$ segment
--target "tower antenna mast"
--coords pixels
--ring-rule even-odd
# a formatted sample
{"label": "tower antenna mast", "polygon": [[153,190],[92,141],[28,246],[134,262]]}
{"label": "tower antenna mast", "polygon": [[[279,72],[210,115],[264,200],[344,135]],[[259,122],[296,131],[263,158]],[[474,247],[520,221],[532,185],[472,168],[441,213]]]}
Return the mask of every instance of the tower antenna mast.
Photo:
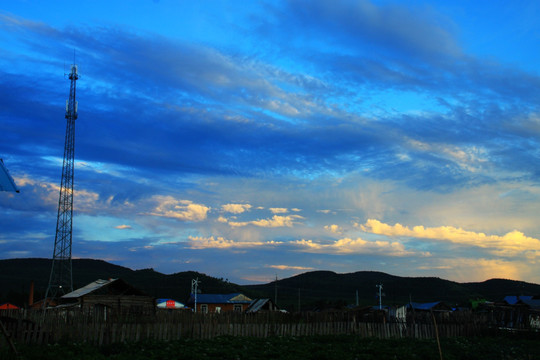
{"label": "tower antenna mast", "polygon": [[45,296],[44,307],[49,299],[54,300],[67,293],[73,291],[72,266],[72,229],[73,207],[74,163],[75,135],[75,120],[77,119],[78,103],[76,100],[76,82],[79,76],[78,69],[76,64],[72,64],[69,75],[70,83],[70,91],[69,98],[66,102],[66,110],[65,117],[67,121],[65,137],[64,153],[58,209],[56,230],[52,264],[49,281]]}

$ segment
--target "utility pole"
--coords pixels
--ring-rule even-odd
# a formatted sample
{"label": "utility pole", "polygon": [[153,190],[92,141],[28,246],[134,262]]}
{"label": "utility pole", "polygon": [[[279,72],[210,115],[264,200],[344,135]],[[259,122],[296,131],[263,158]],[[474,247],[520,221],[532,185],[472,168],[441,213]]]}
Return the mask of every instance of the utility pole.
{"label": "utility pole", "polygon": [[73,208],[74,168],[75,132],[75,121],[78,116],[78,103],[76,100],[76,82],[79,77],[76,63],[72,64],[69,76],[70,82],[70,93],[69,98],[66,102],[66,108],[65,117],[67,121],[61,182],[57,218],[56,230],[51,272],[43,306],[45,309],[49,296],[51,300],[56,299],[65,294],[73,291],[72,266],[72,230]]}
{"label": "utility pole", "polygon": [[300,298],[300,288],[298,288],[298,312],[300,312],[301,305]]}
{"label": "utility pole", "polygon": [[191,293],[193,294],[194,298],[194,304],[195,302],[194,311],[196,314],[197,310],[197,302],[198,286],[200,282],[197,277],[196,279],[192,279],[191,288]]}
{"label": "utility pole", "polygon": [[274,303],[277,307],[277,283],[278,277],[277,279],[277,275],[276,273],[275,284],[275,298]]}
{"label": "utility pole", "polygon": [[379,292],[378,296],[379,298],[379,310],[383,309],[382,308],[382,290],[383,286],[384,285],[380,284],[375,286],[378,288]]}

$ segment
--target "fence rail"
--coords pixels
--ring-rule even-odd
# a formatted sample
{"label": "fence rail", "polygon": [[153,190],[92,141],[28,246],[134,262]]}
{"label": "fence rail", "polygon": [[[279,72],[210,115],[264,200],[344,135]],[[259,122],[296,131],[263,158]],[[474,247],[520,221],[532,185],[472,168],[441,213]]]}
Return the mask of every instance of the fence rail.
{"label": "fence rail", "polygon": [[241,336],[258,337],[281,336],[343,335],[353,335],[361,337],[388,338],[417,338],[422,339],[439,337],[473,336],[483,336],[493,332],[493,328],[487,324],[472,321],[461,323],[403,323],[365,322],[350,314],[325,314],[296,316],[288,314],[195,314],[187,312],[163,312],[151,318],[128,317],[104,319],[78,313],[55,312],[49,311],[44,316],[39,312],[11,312],[1,317],[7,336],[0,335],[0,346],[6,346],[10,340],[22,344],[47,344],[65,341],[87,343],[99,346],[117,342],[135,342],[143,340],[157,340],[170,341],[184,338],[205,339],[221,336]]}

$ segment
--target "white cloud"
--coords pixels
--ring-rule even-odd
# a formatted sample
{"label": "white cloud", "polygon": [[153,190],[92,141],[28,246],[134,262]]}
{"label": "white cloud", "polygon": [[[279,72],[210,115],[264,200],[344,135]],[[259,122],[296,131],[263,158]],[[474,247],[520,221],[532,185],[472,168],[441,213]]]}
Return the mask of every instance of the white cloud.
{"label": "white cloud", "polygon": [[325,225],[324,228],[329,231],[336,234],[341,234],[342,232],[342,231],[341,227],[335,224],[331,224],[333,225]]}
{"label": "white cloud", "polygon": [[429,256],[432,254],[425,252],[414,252],[405,249],[404,245],[396,241],[392,242],[388,241],[369,241],[359,238],[355,239],[347,238],[343,238],[329,244],[319,243],[312,240],[298,240],[292,243],[298,246],[304,251],[308,252],[321,253],[346,254],[376,254],[397,257],[416,255],[417,256]]}
{"label": "white cloud", "polygon": [[526,236],[521,232],[514,230],[502,236],[467,231],[461,228],[457,228],[450,226],[446,226],[427,228],[423,226],[415,226],[411,229],[398,223],[392,226],[373,219],[368,219],[366,223],[359,226],[363,231],[393,237],[409,237],[429,239],[433,240],[446,241],[456,244],[491,249],[495,254],[508,256],[526,252],[533,252],[534,256],[540,256],[540,240]]}
{"label": "white cloud", "polygon": [[213,236],[207,237],[189,236],[188,238],[190,241],[190,247],[194,249],[216,248],[220,249],[241,248],[250,248],[264,246],[273,246],[281,244],[280,242],[270,241],[262,242],[264,241],[242,241],[242,242],[231,240],[226,239],[220,236],[216,237]]}
{"label": "white cloud", "polygon": [[235,214],[240,214],[250,210],[253,207],[249,204],[226,204],[221,206],[223,211]]}
{"label": "white cloud", "polygon": [[177,200],[171,196],[163,196],[157,195],[152,197],[152,200],[157,201],[158,203],[151,215],[172,218],[184,221],[192,221],[196,222],[205,220],[207,218],[207,214],[211,208],[200,204],[196,204],[188,200]]}
{"label": "white cloud", "polygon": [[241,227],[251,225],[268,228],[281,227],[293,227],[296,221],[304,218],[299,215],[291,215],[285,216],[275,215],[270,219],[263,219],[244,222],[229,222],[229,225],[233,227]]}
{"label": "white cloud", "polygon": [[281,214],[289,212],[287,208],[269,208],[270,211],[274,214]]}

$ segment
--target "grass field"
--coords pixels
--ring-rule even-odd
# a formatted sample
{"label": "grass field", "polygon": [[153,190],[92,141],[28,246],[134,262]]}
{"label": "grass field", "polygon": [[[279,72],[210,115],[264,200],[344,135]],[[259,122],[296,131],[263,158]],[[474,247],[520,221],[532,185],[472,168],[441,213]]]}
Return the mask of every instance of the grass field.
{"label": "grass field", "polygon": [[[43,346],[17,346],[18,357],[5,347],[0,349],[0,359],[48,359],[52,360],[65,359],[112,359],[123,360],[152,359],[312,359],[337,359],[341,360],[354,359],[440,359],[439,349],[436,340],[419,340],[405,339],[383,340],[359,338],[352,336],[315,336],[313,337],[280,337],[268,338],[222,337],[209,340],[185,340],[170,342],[144,342],[124,344],[114,344],[100,348],[82,344],[62,344]],[[540,341],[536,339],[522,339],[511,337],[502,338],[451,338],[441,339],[441,349],[444,360],[461,359],[540,359]]]}

